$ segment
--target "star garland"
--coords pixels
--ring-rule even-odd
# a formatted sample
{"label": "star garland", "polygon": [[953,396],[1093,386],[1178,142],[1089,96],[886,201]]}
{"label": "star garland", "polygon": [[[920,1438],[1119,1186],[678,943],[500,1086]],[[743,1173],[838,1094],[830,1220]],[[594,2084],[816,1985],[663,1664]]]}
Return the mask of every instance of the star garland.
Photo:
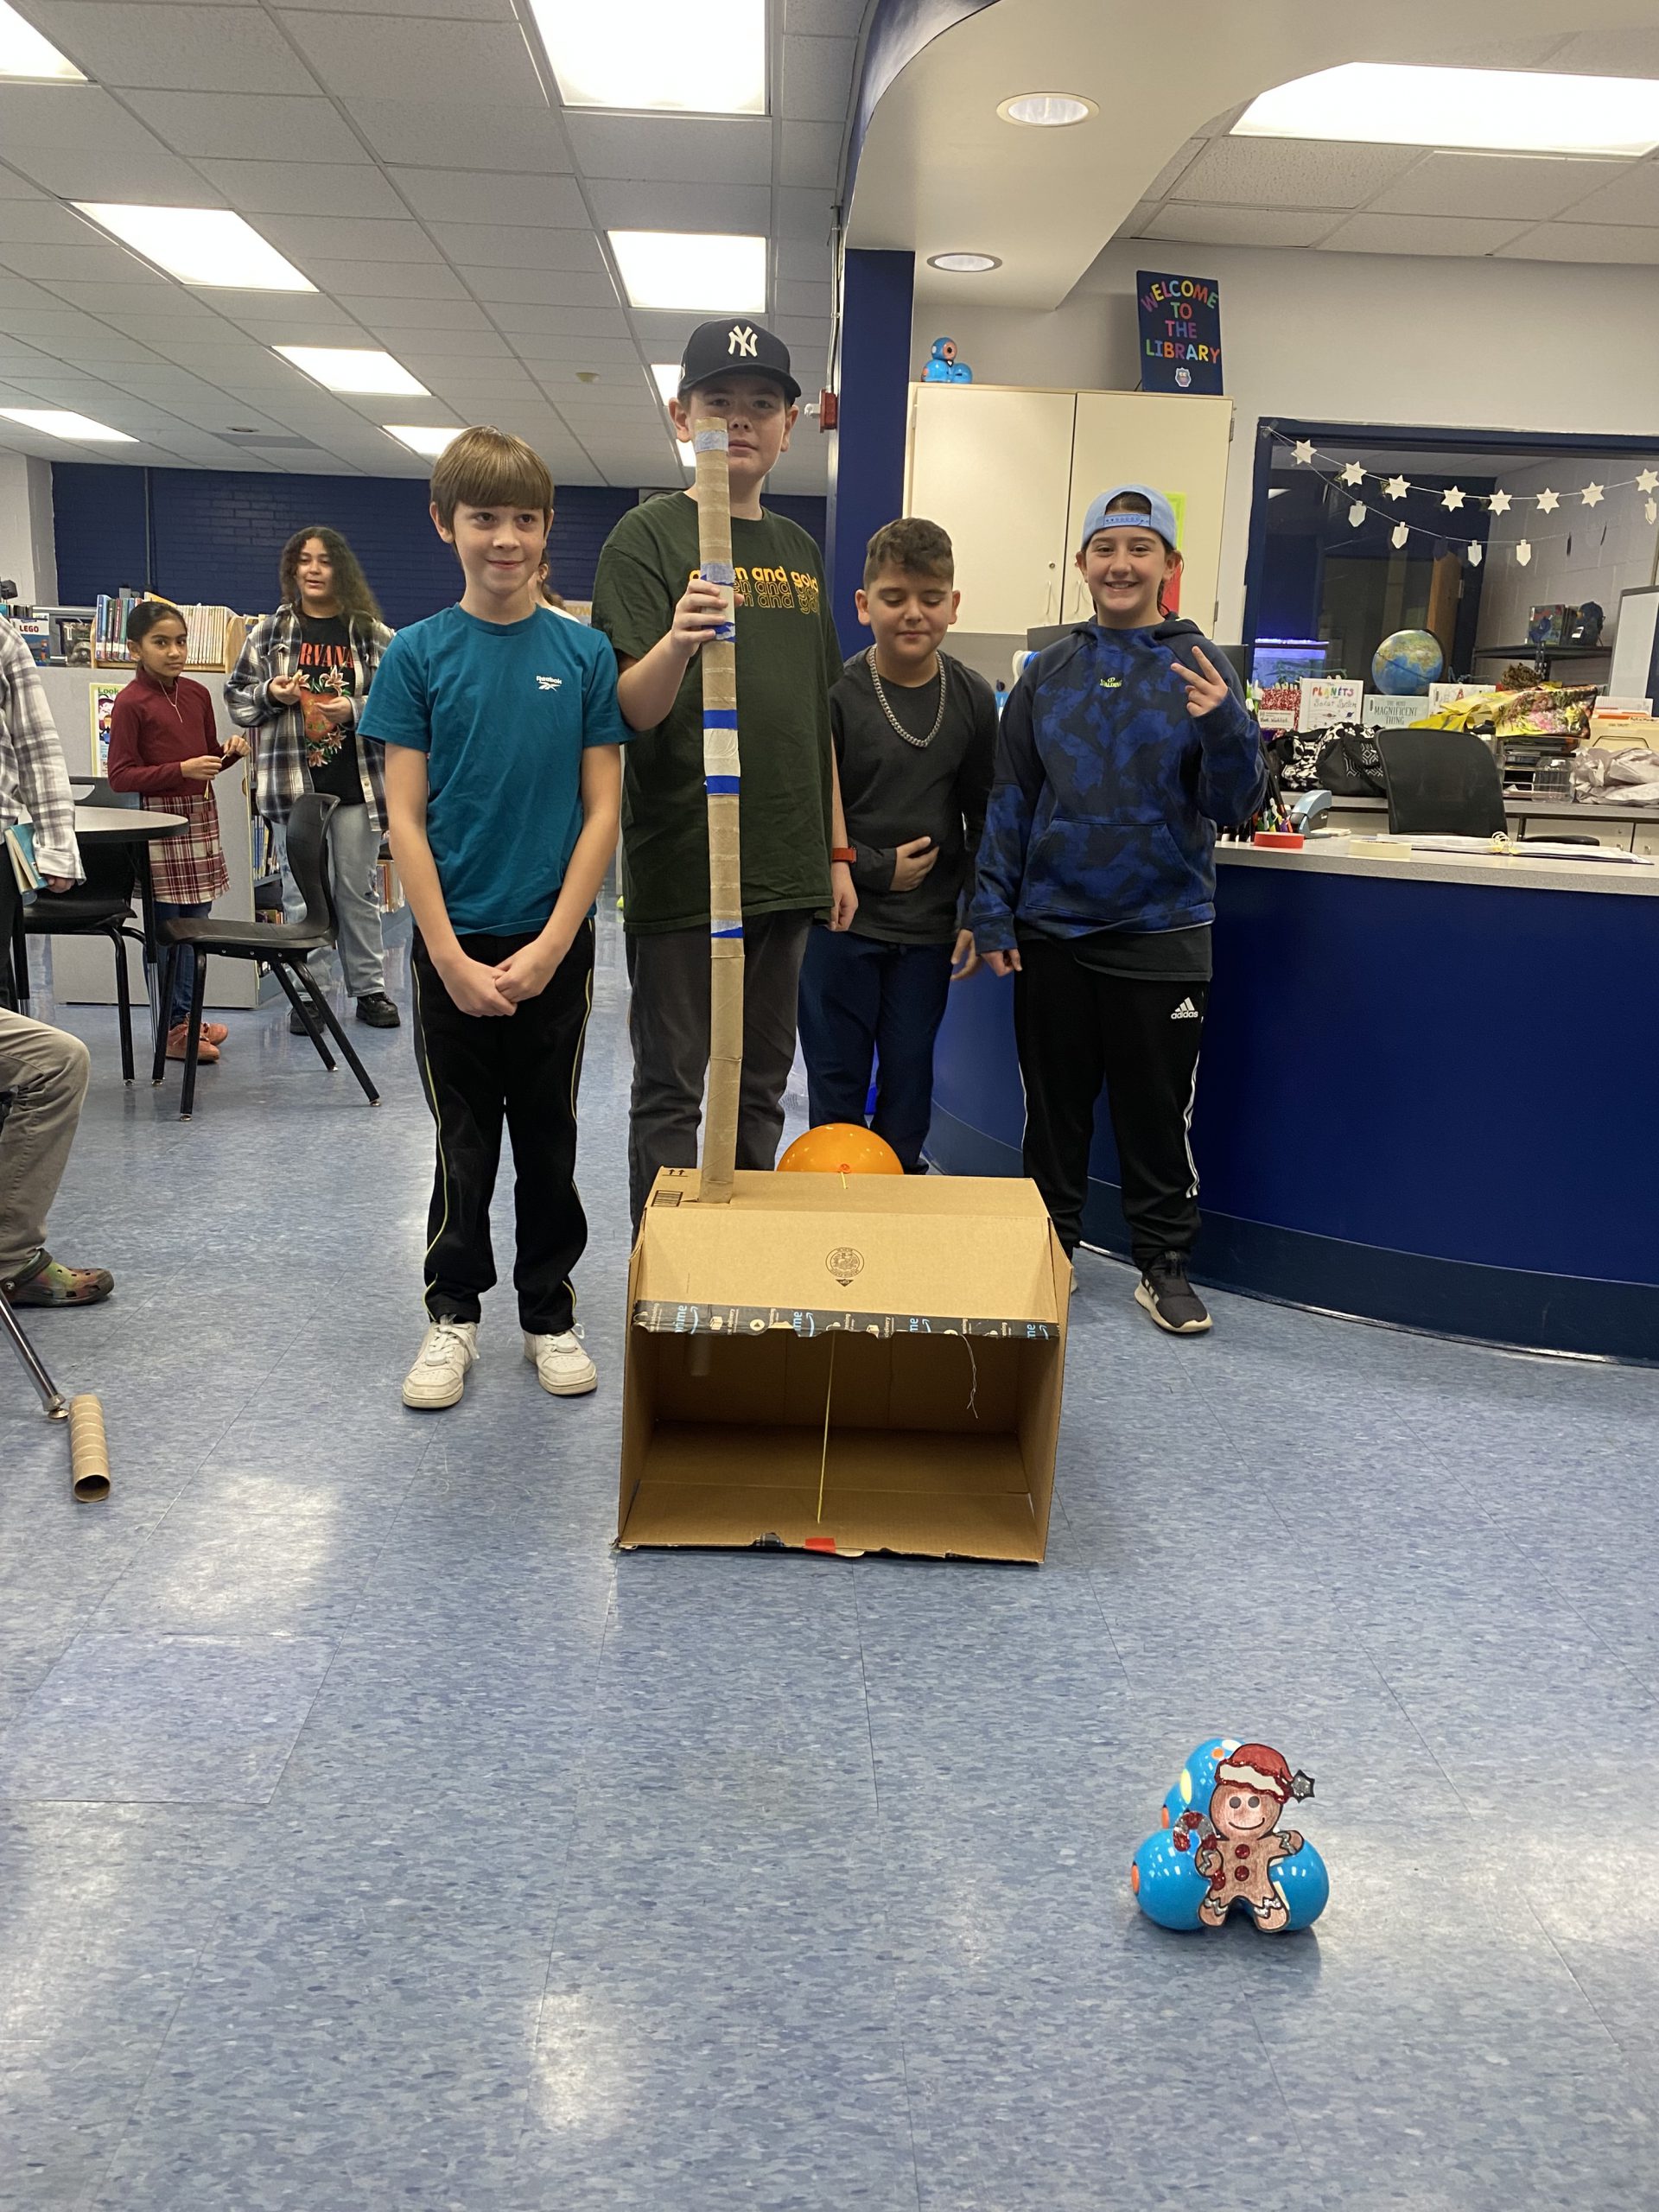
{"label": "star garland", "polygon": [[[1629,479],[1609,485],[1592,480],[1573,494],[1546,487],[1535,493],[1514,493],[1500,488],[1489,494],[1470,493],[1456,483],[1440,491],[1411,484],[1400,472],[1386,475],[1354,461],[1344,462],[1319,450],[1309,439],[1293,440],[1274,429],[1268,433],[1278,443],[1291,448],[1296,466],[1308,467],[1329,486],[1347,495],[1348,526],[1358,530],[1370,515],[1390,523],[1390,543],[1402,550],[1414,534],[1431,537],[1461,553],[1471,567],[1481,566],[1487,547],[1482,539],[1453,535],[1442,529],[1389,516],[1362,497],[1351,496],[1369,481],[1380,487],[1382,498],[1396,505],[1410,496],[1436,499],[1442,512],[1456,514],[1468,506],[1484,506],[1491,516],[1502,516],[1532,501],[1540,515],[1560,512],[1563,497],[1576,498],[1582,508],[1592,510],[1603,503],[1607,493],[1634,490],[1643,496],[1643,515],[1649,526],[1659,526],[1659,470],[1646,467]],[[1529,566],[1536,545],[1560,542],[1574,534],[1569,529],[1542,538],[1519,537],[1507,549],[1519,567]]]}

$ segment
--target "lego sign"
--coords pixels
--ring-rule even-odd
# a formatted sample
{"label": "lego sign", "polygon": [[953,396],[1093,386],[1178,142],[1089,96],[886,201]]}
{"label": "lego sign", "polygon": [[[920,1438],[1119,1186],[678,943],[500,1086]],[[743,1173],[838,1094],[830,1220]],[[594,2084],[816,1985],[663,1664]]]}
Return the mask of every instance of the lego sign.
{"label": "lego sign", "polygon": [[1219,288],[1216,280],[1141,271],[1136,273],[1142,389],[1149,392],[1175,392],[1219,395],[1224,390],[1220,327]]}

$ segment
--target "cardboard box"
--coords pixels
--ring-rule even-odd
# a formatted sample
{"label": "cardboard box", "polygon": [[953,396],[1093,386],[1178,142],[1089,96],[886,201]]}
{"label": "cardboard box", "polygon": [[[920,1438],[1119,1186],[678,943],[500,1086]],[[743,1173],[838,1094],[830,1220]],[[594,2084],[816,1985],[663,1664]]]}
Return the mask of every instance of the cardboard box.
{"label": "cardboard box", "polygon": [[696,1169],[659,1173],[631,1262],[618,1544],[633,1546],[762,1547],[1039,1562],[1044,1558],[1060,1414],[1071,1270],[1033,1185],[1020,1179],[739,1173],[729,1205],[698,1204]]}

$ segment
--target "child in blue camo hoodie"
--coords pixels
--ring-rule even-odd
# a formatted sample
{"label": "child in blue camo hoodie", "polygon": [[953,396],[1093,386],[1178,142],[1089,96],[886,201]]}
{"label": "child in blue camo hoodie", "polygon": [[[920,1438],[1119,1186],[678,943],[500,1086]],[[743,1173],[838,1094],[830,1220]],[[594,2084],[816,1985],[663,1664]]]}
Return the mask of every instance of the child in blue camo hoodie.
{"label": "child in blue camo hoodie", "polygon": [[1069,1255],[1080,1240],[1096,1103],[1105,1086],[1120,1161],[1122,1201],[1141,1278],[1135,1296],[1161,1329],[1183,1335],[1209,1330],[1211,1319],[1185,1272],[1198,1227],[1198,1179],[1189,1135],[1211,959],[1215,827],[1247,821],[1268,788],[1260,738],[1230,666],[1192,621],[1164,619],[1164,589],[1180,568],[1172,504],[1153,487],[1128,484],[1101,494],[1090,506],[1077,556],[1096,616],[1029,660],[1007,701],[969,925],[992,971],[1015,976],[1014,1022],[1027,1106],[1023,1156]]}

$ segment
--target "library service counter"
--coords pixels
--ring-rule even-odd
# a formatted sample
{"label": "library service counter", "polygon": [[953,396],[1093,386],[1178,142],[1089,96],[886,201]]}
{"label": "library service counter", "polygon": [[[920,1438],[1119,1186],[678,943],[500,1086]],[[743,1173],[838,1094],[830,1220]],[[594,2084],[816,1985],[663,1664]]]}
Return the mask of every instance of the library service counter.
{"label": "library service counter", "polygon": [[[1535,1349],[1659,1362],[1659,866],[1472,855],[1383,858],[1357,840],[1328,838],[1296,851],[1218,846],[1215,966],[1192,1127],[1205,1220],[1192,1271],[1199,1281],[1351,1315]],[[938,1046],[930,1158],[945,1173],[1020,1173],[1024,1101],[1012,1033],[1012,985],[982,974],[954,988]],[[1085,1241],[1125,1253],[1115,1148],[1103,1101],[1093,1155]]]}

